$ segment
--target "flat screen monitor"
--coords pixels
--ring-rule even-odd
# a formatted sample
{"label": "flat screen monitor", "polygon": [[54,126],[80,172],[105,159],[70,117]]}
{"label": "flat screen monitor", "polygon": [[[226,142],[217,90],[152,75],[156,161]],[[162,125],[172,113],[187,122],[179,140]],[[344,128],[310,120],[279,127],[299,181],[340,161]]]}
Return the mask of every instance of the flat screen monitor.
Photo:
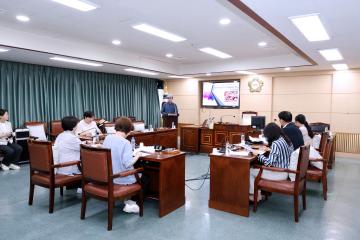
{"label": "flat screen monitor", "polygon": [[265,116],[251,116],[251,126],[253,127],[255,126],[258,130],[266,128],[265,127]]}
{"label": "flat screen monitor", "polygon": [[240,80],[226,80],[224,81],[205,81],[201,83],[201,88],[202,92],[201,97],[201,106],[205,108],[240,108]]}

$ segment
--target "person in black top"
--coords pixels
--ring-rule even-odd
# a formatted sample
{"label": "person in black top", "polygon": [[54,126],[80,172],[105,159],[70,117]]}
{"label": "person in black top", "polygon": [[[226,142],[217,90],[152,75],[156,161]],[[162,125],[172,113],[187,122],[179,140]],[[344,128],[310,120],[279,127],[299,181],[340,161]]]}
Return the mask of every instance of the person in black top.
{"label": "person in black top", "polygon": [[298,127],[292,122],[292,116],[291,112],[287,111],[283,111],[278,114],[278,115],[280,122],[282,128],[284,132],[288,137],[291,141],[295,150],[304,145],[304,142],[302,134]]}

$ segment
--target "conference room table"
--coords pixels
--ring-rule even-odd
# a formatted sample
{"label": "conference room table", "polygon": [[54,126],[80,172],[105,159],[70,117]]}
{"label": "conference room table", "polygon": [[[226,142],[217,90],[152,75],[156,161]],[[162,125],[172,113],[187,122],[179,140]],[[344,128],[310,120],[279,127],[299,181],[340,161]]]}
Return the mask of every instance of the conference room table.
{"label": "conference room table", "polygon": [[210,194],[208,203],[209,207],[215,209],[247,217],[249,216],[249,196],[250,174],[250,167],[252,163],[256,161],[257,157],[251,153],[247,156],[227,155],[221,153],[211,154],[210,155]]}

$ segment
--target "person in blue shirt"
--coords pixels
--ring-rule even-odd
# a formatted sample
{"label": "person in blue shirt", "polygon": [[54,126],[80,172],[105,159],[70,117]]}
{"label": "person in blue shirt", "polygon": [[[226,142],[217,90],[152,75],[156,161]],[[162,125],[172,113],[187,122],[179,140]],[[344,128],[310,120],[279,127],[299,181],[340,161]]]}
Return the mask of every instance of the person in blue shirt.
{"label": "person in blue shirt", "polygon": [[178,116],[178,109],[176,104],[174,103],[173,102],[173,96],[169,94],[166,98],[167,98],[168,101],[163,103],[162,105],[161,114],[164,116],[166,116],[170,114],[176,116]]}
{"label": "person in blue shirt", "polygon": [[[116,133],[107,136],[104,141],[103,146],[107,148],[111,149],[112,164],[113,172],[114,174],[134,169],[133,165],[136,163],[140,156],[140,151],[133,157],[132,147],[129,141],[126,139],[130,133],[130,132],[134,130],[134,127],[130,119],[125,117],[120,117],[115,124],[115,129]],[[137,181],[134,175],[130,175],[128,176],[114,179],[114,184],[128,185],[133,184]],[[125,200],[125,206],[123,211],[131,213],[139,213],[139,208],[135,201],[130,200]]]}

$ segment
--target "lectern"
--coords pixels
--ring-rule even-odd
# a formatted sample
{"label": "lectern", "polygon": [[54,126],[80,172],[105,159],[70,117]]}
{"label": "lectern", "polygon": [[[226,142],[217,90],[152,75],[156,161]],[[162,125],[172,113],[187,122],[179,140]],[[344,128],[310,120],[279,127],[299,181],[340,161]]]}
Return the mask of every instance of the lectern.
{"label": "lectern", "polygon": [[168,115],[164,115],[162,116],[163,122],[163,127],[171,128],[172,127],[172,123],[174,123],[177,128],[178,122],[178,115],[176,114],[166,114]]}

